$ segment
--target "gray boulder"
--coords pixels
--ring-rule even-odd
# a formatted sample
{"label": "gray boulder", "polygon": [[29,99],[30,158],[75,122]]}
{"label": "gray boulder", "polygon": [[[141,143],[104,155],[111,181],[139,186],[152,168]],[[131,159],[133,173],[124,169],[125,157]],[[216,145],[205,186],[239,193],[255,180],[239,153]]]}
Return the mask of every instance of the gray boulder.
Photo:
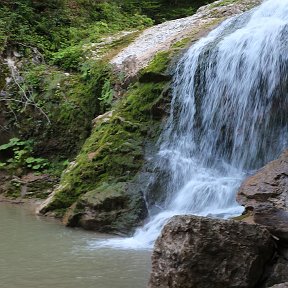
{"label": "gray boulder", "polygon": [[154,288],[158,287],[165,288],[213,288],[234,287],[240,288],[255,287],[262,279],[266,264],[272,260],[274,252],[274,243],[271,235],[264,227],[231,220],[224,220],[214,219],[192,216],[174,216],[164,228],[156,242],[152,257],[152,271],[149,283],[149,288]]}

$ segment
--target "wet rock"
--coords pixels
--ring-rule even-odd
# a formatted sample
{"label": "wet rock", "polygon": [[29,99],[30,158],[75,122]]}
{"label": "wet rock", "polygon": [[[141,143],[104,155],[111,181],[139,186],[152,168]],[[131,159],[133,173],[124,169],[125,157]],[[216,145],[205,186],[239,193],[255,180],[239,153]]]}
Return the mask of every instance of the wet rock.
{"label": "wet rock", "polygon": [[118,183],[113,185],[106,184],[96,189],[85,194],[69,209],[64,218],[64,223],[68,226],[72,227],[79,226],[85,229],[90,230],[107,233],[123,234],[126,235],[134,229],[147,215],[146,205],[141,193],[135,185],[124,183]]}
{"label": "wet rock", "polygon": [[261,169],[254,175],[248,178],[241,186],[238,193],[237,199],[239,203],[249,209],[254,209],[260,206],[263,207],[265,204],[269,207],[273,206],[279,209],[283,209],[287,208],[288,200],[288,149],[280,157],[280,158],[269,163]]}
{"label": "wet rock", "polygon": [[276,160],[269,163],[261,169],[254,175],[245,180],[239,190],[237,197],[237,201],[246,208],[246,213],[248,210],[254,222],[266,226],[275,236],[288,241],[288,149]]}
{"label": "wet rock", "polygon": [[235,287],[240,288],[254,287],[260,281],[267,263],[271,260],[274,253],[274,243],[271,235],[266,229],[258,225],[251,225],[246,223],[229,220],[229,221],[192,216],[174,216],[164,228],[156,242],[152,257],[152,271],[149,284],[150,288],[160,287],[163,288],[211,288]]}

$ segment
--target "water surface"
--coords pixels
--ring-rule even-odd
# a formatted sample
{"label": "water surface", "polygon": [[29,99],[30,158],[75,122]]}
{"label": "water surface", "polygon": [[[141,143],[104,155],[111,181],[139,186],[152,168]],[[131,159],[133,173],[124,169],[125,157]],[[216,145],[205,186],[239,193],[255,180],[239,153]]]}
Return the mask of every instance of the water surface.
{"label": "water surface", "polygon": [[137,288],[146,287],[150,271],[150,251],[122,250],[92,247],[89,243],[104,240],[107,236],[88,232],[81,230],[69,229],[53,221],[34,215],[22,206],[0,203],[0,286],[7,288],[48,288],[52,287],[59,288]]}

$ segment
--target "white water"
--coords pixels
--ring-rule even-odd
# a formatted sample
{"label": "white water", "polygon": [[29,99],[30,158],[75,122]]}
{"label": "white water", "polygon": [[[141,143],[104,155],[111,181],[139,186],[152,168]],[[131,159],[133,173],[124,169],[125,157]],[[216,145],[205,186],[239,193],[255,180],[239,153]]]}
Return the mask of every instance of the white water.
{"label": "white water", "polygon": [[[242,209],[235,201],[236,191],[245,176],[274,158],[287,146],[288,132],[287,110],[288,106],[287,94],[288,76],[288,0],[270,0],[264,2],[259,8],[229,20],[191,47],[179,63],[175,74],[170,115],[159,142],[159,151],[153,160],[154,176],[146,196],[151,213],[149,221],[143,228],[138,229],[132,238],[99,242],[94,245],[137,249],[150,248],[167,220],[172,216],[178,214],[191,214],[227,218],[241,213]],[[155,196],[159,182],[163,187],[159,197]]]}

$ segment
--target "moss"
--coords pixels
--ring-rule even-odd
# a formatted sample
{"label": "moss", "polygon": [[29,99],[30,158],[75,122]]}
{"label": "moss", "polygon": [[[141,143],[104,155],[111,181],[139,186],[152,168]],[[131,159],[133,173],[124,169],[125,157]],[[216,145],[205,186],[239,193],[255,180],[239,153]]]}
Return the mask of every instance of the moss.
{"label": "moss", "polygon": [[254,214],[250,211],[245,211],[243,214],[232,218],[233,220],[238,221],[244,221],[244,222],[248,220],[250,220],[250,219],[253,215]]}
{"label": "moss", "polygon": [[147,68],[144,68],[142,74],[151,72],[156,73],[164,73],[171,59],[170,51],[164,51],[157,53],[154,58],[151,62]]}
{"label": "moss", "polygon": [[210,5],[210,9],[223,6],[226,6],[230,4],[235,3],[241,2],[241,0],[224,0],[219,3],[213,3]]}
{"label": "moss", "polygon": [[[165,112],[158,107],[165,106],[167,93],[166,91],[169,84],[169,76],[155,83],[155,81],[137,82],[129,88],[122,98],[113,104],[111,111],[98,118],[95,119],[91,135],[85,142],[80,152],[75,161],[62,176],[60,188],[56,192],[51,202],[42,212],[63,210],[68,208],[79,199],[85,197],[86,193],[95,193],[93,191],[102,191],[104,199],[110,193],[106,194],[107,189],[97,189],[103,185],[111,185],[113,191],[116,183],[129,183],[133,182],[144,163],[144,147],[148,136],[151,141],[157,141],[160,132],[161,120]],[[174,48],[170,51],[158,53],[148,66],[140,72],[140,78],[149,73],[153,73],[159,75],[165,75],[171,59],[178,50]]]}
{"label": "moss", "polygon": [[94,127],[91,135],[86,141],[71,170],[64,174],[61,182],[63,187],[55,196],[48,210],[52,210],[70,206],[83,194],[95,189],[104,183],[117,182],[126,182],[133,179],[142,166],[144,161],[144,143],[148,133],[155,137],[158,135],[159,121],[153,119],[152,108],[162,97],[161,93],[166,83],[164,82],[155,85],[154,83],[136,84],[129,89],[125,97],[113,107],[113,112],[108,119],[100,120]]}
{"label": "moss", "polygon": [[191,41],[191,37],[187,37],[177,42],[172,45],[172,49],[182,49],[186,47]]}
{"label": "moss", "polygon": [[[219,3],[213,3],[210,5],[210,9],[217,8],[215,7],[227,6],[231,4],[236,4],[234,3],[238,4],[236,3],[242,4],[243,1],[241,0],[223,0]],[[251,3],[247,2],[246,4],[245,2],[247,10],[252,9],[250,8],[256,7],[254,6],[258,4],[256,3]]]}

